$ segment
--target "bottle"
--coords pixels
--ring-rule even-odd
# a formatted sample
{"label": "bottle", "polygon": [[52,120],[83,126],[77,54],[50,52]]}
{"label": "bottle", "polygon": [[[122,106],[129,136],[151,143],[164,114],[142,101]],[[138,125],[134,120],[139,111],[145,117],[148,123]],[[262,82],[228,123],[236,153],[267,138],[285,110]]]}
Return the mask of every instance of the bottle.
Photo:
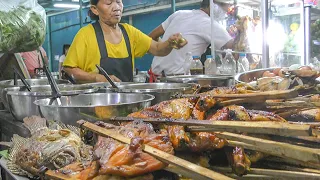
{"label": "bottle", "polygon": [[223,61],[223,73],[226,74],[235,75],[236,73],[236,62],[232,54],[232,50],[228,49],[226,51],[226,55]]}
{"label": "bottle", "polygon": [[242,53],[240,53],[238,61],[238,72],[241,73],[239,72],[244,72],[249,71],[250,67],[250,65],[248,59],[246,58],[246,54]]}
{"label": "bottle", "polygon": [[198,56],[193,56],[193,61],[191,63],[190,71],[191,75],[202,75],[203,73],[203,66],[200,60],[200,57]]}
{"label": "bottle", "polygon": [[207,55],[206,58],[206,60],[204,64],[205,64],[205,74],[208,75],[213,75],[217,74],[217,67],[216,62],[212,57],[211,55]]}
{"label": "bottle", "polygon": [[190,52],[186,53],[185,61],[183,66],[184,70],[184,75],[190,75],[190,71],[191,63],[193,60],[192,54],[193,53]]}

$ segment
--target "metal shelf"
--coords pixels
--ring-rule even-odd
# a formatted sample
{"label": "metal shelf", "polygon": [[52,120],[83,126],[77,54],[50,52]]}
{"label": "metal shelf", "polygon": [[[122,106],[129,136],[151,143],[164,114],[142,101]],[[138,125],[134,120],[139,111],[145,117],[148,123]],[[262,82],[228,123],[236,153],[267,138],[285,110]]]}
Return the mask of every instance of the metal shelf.
{"label": "metal shelf", "polygon": [[[301,14],[301,8],[293,7],[295,8],[291,8],[281,9],[279,13],[275,13],[274,15],[279,17],[284,16],[294,15]],[[320,18],[320,9],[316,8],[311,8],[311,20],[316,20]]]}

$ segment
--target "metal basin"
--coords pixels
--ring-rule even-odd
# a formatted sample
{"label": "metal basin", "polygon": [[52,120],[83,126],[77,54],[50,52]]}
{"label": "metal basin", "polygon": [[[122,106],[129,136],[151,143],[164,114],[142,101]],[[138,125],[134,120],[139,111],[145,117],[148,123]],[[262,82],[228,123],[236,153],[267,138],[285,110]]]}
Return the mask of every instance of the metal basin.
{"label": "metal basin", "polygon": [[101,118],[109,118],[115,116],[126,116],[131,113],[136,112],[150,106],[151,102],[154,98],[154,96],[147,94],[107,93],[96,93],[92,94],[83,94],[75,96],[65,96],[61,97],[61,105],[58,105],[56,101],[51,105],[49,105],[50,99],[44,99],[38,100],[34,102],[40,109],[41,116],[47,119],[60,121],[66,124],[75,125],[77,121],[85,118],[81,115],[84,114]]}
{"label": "metal basin", "polygon": [[[6,99],[6,95],[3,90],[6,88],[13,87],[23,87],[23,84],[21,80],[18,80],[18,85],[15,86],[14,84],[14,80],[6,80],[4,81],[0,81],[0,100],[4,105],[7,110],[9,110],[8,104]],[[29,86],[44,85],[49,85],[49,83],[47,79],[26,79],[26,81],[31,85]],[[70,84],[70,82],[66,80],[56,80],[57,84]]]}
{"label": "metal basin", "polygon": [[[28,91],[23,88],[17,87],[6,88],[4,91],[6,93],[7,97],[8,107],[10,111],[16,120],[21,121],[26,117],[34,115],[40,115],[37,107],[33,102],[36,100],[41,99],[48,98],[52,97],[52,94],[50,85],[46,85],[44,86],[31,86],[31,92]],[[60,89],[62,95],[68,96],[81,94],[88,93],[92,93],[97,91],[98,89],[85,85],[58,85]]]}
{"label": "metal basin", "polygon": [[213,87],[228,87],[234,85],[234,77],[231,75],[182,75],[180,76],[171,76],[165,77],[160,79],[161,82],[166,82],[185,83],[194,83],[198,84],[202,86],[207,86],[209,85]]}
{"label": "metal basin", "polygon": [[264,69],[259,69],[245,72],[237,74],[235,77],[236,84],[237,83],[248,83],[254,81],[255,81],[260,78],[262,77],[262,76],[265,71],[269,71],[271,72],[275,69],[277,68],[266,68]]}
{"label": "metal basin", "polygon": [[131,84],[118,86],[119,89],[110,89],[113,91],[123,93],[141,93],[150,94],[155,96],[155,99],[150,103],[153,105],[170,99],[172,95],[174,95],[178,93],[193,93],[195,89],[196,85],[197,84],[181,83],[140,83],[136,84]]}

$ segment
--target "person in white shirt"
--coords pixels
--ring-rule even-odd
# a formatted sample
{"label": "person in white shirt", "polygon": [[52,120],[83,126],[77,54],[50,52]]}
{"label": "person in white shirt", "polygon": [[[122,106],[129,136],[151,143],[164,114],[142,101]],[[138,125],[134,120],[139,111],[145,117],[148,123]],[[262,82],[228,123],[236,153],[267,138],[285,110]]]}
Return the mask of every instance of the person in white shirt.
{"label": "person in white shirt", "polygon": [[[151,78],[150,83],[157,76],[161,75],[164,71],[164,75],[176,75],[184,73],[183,65],[185,61],[185,57],[188,52],[191,52],[193,56],[201,56],[205,52],[207,47],[211,44],[211,29],[210,8],[210,4],[209,0],[203,0],[201,3],[201,8],[198,10],[181,10],[176,12],[171,15],[159,26],[148,35],[155,40],[159,40],[159,37],[163,35],[162,40],[167,40],[170,34],[177,32],[181,32],[184,37],[188,42],[186,46],[178,51],[174,50],[168,55],[164,57],[155,56],[152,63],[151,69],[148,71]],[[215,30],[215,34],[213,35],[214,43],[216,49],[232,49],[233,44],[233,40],[225,28],[217,22],[226,19],[226,13],[228,9],[229,5],[225,3],[217,2],[217,0],[213,0],[214,4],[214,16],[215,20],[214,24]]]}
{"label": "person in white shirt", "polygon": [[63,52],[61,57],[60,55],[59,62],[59,74],[60,76],[58,77],[62,77],[61,76],[62,65],[67,55],[68,51],[70,47],[70,44],[64,44],[63,47]]}

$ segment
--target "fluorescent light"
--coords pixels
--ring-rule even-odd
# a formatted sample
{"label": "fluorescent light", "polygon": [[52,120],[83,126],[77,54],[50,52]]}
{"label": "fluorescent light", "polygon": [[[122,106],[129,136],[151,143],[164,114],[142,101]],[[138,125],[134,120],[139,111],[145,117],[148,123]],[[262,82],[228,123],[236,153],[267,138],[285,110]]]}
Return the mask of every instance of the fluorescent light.
{"label": "fluorescent light", "polygon": [[58,4],[54,4],[53,6],[59,8],[76,8],[76,9],[80,8],[80,5],[76,4],[62,4],[56,3]]}
{"label": "fluorescent light", "polygon": [[79,2],[79,0],[72,0],[72,2]]}

